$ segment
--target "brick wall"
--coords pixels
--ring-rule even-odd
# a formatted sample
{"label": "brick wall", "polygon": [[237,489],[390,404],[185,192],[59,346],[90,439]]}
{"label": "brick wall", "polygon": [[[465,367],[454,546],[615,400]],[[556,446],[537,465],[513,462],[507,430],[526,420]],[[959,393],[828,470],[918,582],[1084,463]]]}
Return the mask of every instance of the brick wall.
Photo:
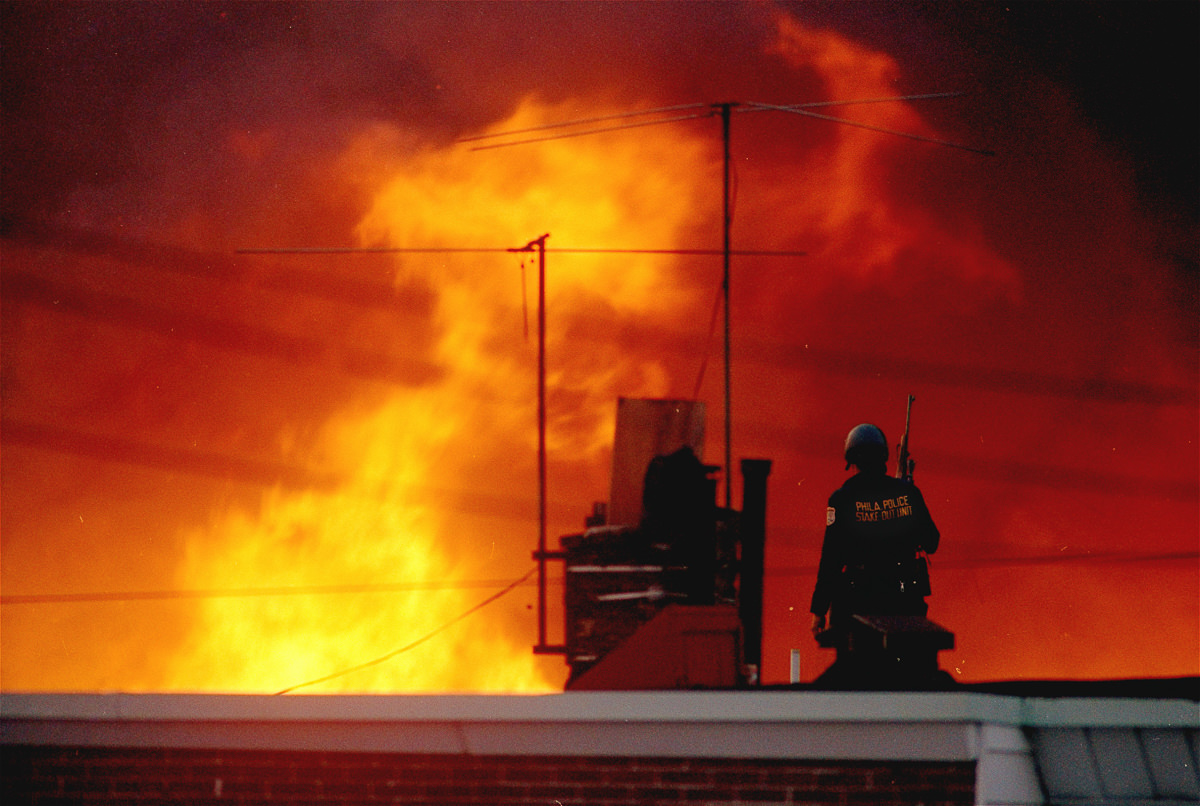
{"label": "brick wall", "polygon": [[521,804],[612,806],[619,804],[922,804],[926,806],[974,803],[974,762],[849,762],[473,756],[319,752],[90,748],[7,746],[3,750],[1,795],[5,804],[168,803],[211,804],[466,804],[494,806]]}

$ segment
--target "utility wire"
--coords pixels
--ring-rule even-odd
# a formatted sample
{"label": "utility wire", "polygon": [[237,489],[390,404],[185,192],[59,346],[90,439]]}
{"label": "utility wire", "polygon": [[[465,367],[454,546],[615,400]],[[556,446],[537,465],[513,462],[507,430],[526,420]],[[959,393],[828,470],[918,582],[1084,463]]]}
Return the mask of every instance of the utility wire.
{"label": "utility wire", "polygon": [[[528,582],[529,574],[514,583],[495,580],[464,581],[453,583],[395,583],[229,589],[62,594],[0,595],[0,605],[72,604],[102,602],[126,602],[137,601],[332,595],[355,593],[386,593],[420,591],[461,590],[506,586],[502,593]],[[1004,568],[1034,565],[1141,563],[1182,562],[1200,560],[1200,551],[1168,551],[1159,553],[1104,552],[973,558],[935,558],[938,569]],[[767,576],[782,577],[799,576],[816,573],[816,565],[767,568]]]}
{"label": "utility wire", "polygon": [[[432,377],[437,367],[412,360],[280,332],[230,319],[185,315],[166,307],[148,304],[130,297],[115,297],[16,272],[5,276],[4,294],[18,301],[97,320],[114,322],[173,338],[191,338],[215,348],[247,352],[300,364],[318,363],[334,355],[348,375],[411,384],[413,377]],[[758,344],[753,349],[754,356],[771,364],[794,366],[796,360],[836,374],[906,376],[937,384],[979,389],[999,389],[1079,400],[1158,405],[1196,405],[1196,389],[1094,378],[1067,379],[1020,370],[955,367],[893,357],[877,360],[861,355]],[[242,249],[238,252],[262,254],[329,254],[428,252],[510,252],[507,248],[405,249],[401,248],[299,247]],[[668,250],[634,249],[548,248],[547,252],[719,255],[719,250],[688,249]],[[806,253],[799,251],[734,250],[732,255],[800,257]],[[378,287],[381,298],[395,291],[389,286]],[[361,305],[368,295],[365,288],[355,292]],[[213,279],[233,282],[224,274]]]}
{"label": "utility wire", "polygon": [[537,570],[536,565],[524,575],[496,593],[418,639],[391,652],[358,665],[329,674],[319,678],[295,685],[276,692],[276,696],[286,694],[301,688],[318,684],[380,664],[414,648],[424,643],[445,630],[507,594],[528,580]]}
{"label": "utility wire", "polygon": [[[394,254],[413,253],[418,254],[475,253],[513,253],[513,248],[497,248],[481,247],[477,248],[439,247],[428,248],[378,247],[248,247],[236,250],[236,254],[267,254],[286,255],[293,254],[326,255],[363,254]],[[674,248],[647,249],[629,248],[548,247],[544,250],[549,254],[645,254],[699,256],[720,256],[725,253],[720,249]],[[732,250],[730,254],[737,256],[772,257],[806,257],[808,252],[793,250]]]}
{"label": "utility wire", "polygon": [[962,150],[986,156],[995,156],[995,151],[982,149],[936,138],[886,128],[838,117],[821,114],[793,106],[778,106],[762,104],[755,104],[754,108],[758,109],[785,112],[842,124],[884,134],[888,134],[928,143]]}
{"label": "utility wire", "polygon": [[383,254],[404,253],[427,254],[456,253],[504,253],[511,252],[512,248],[496,247],[415,247],[411,248],[389,247],[250,247],[233,250],[235,254],[324,254],[331,255],[354,254]]}
{"label": "utility wire", "polygon": [[60,604],[170,600],[200,600],[207,599],[298,596],[455,590],[487,588],[500,588],[507,584],[505,580],[466,580],[454,582],[389,583],[356,583],[329,585],[288,586],[253,588],[228,588],[105,592],[0,595],[0,605]]}
{"label": "utility wire", "polygon": [[[86,433],[78,430],[5,420],[3,436],[6,447],[11,444],[114,463],[237,481],[266,487],[281,484],[289,488],[328,490],[341,487],[348,479],[331,474],[318,474],[300,466],[254,462],[241,457],[202,453],[187,449],[166,447],[135,440]],[[1148,497],[1195,503],[1198,493],[1193,478],[1151,478],[1002,459],[982,462],[975,456],[925,451],[927,471],[969,480],[1024,486]],[[464,497],[457,488],[421,487],[428,494],[447,500],[450,510],[512,520],[524,520],[526,502],[496,495],[470,494]],[[827,449],[819,440],[804,438],[796,428],[783,426],[774,429],[756,422],[753,429],[803,455],[825,456]]]}
{"label": "utility wire", "polygon": [[652,126],[667,123],[712,117],[712,111],[701,114],[685,115],[606,127],[595,128],[572,132],[528,138],[484,145],[473,146],[471,150],[476,151],[488,150],[532,143],[563,139],[607,132]]}
{"label": "utility wire", "polygon": [[257,356],[283,359],[291,363],[322,367],[330,364],[348,376],[404,385],[435,376],[439,369],[431,363],[402,354],[363,348],[355,344],[334,344],[317,336],[287,332],[234,318],[210,315],[206,312],[178,310],[130,296],[116,296],[72,287],[28,273],[18,271],[4,276],[4,293],[6,297],[61,313],[68,313],[96,320],[109,321],[169,338],[182,339]]}
{"label": "utility wire", "polygon": [[723,297],[723,285],[718,283],[710,320],[710,324],[704,345],[701,361],[691,399],[698,399],[706,372],[711,349],[712,340],[714,336],[722,307]]}
{"label": "utility wire", "polygon": [[[1194,562],[1200,558],[1200,551],[1179,551],[1175,552],[1145,553],[1105,552],[1004,557],[964,558],[930,557],[930,566],[936,571],[990,568],[1009,568],[1023,566],[1041,566],[1079,564],[1106,565],[1110,564]],[[770,577],[797,577],[817,574],[818,565],[810,565],[767,568],[764,573]]]}
{"label": "utility wire", "polygon": [[599,123],[614,120],[658,114],[677,112],[690,109],[709,108],[710,104],[700,103],[692,103],[631,112],[620,113],[546,124],[525,128],[465,137],[457,139],[456,143],[474,142],[489,139],[493,139],[561,128]]}
{"label": "utility wire", "polygon": [[962,92],[942,92],[911,95],[842,100],[833,100],[792,104],[774,105],[756,102],[749,102],[735,106],[733,110],[741,113],[761,111],[792,111],[817,108],[884,103],[891,102],[936,99],[962,96]]}
{"label": "utility wire", "polygon": [[[520,135],[652,115],[660,115],[687,110],[706,109],[704,113],[658,118],[653,120],[517,140],[510,140],[482,146],[475,146],[471,150],[483,150],[546,141],[694,119],[713,117],[721,113],[722,104],[693,103],[558,122],[524,128],[458,138],[455,143],[479,142],[486,140],[499,140]],[[756,103],[729,103],[730,109],[737,112],[776,111],[798,112],[812,108],[935,99],[961,96],[958,91],[860,99],[822,101],[783,105],[772,105]],[[825,118],[832,121],[854,123],[833,118]],[[880,129],[882,133],[904,134]]]}

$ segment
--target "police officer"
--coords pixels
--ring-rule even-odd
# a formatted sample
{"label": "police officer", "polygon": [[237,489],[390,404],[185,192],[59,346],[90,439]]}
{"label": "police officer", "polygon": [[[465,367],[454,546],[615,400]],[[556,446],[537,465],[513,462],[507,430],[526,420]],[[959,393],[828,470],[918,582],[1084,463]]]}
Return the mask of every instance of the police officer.
{"label": "police officer", "polygon": [[846,470],[853,466],[859,471],[830,496],[818,576],[811,604],[813,636],[825,629],[827,615],[832,610],[830,627],[842,630],[852,615],[926,615],[927,609],[924,597],[929,594],[928,570],[922,553],[936,552],[940,536],[918,488],[907,481],[887,475],[888,444],[882,431],[873,424],[861,424],[850,431],[845,442]]}

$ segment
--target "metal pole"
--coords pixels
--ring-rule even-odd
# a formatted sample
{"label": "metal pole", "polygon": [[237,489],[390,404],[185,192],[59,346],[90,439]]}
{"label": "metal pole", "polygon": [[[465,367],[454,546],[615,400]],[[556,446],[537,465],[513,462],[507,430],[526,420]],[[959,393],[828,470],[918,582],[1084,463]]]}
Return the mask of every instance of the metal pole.
{"label": "metal pole", "polygon": [[546,582],[547,496],[546,415],[545,366],[545,325],[546,321],[545,284],[545,244],[548,233],[536,240],[538,252],[538,462],[539,506],[538,567],[538,647],[545,647],[547,643]]}
{"label": "metal pole", "polygon": [[538,578],[538,642],[534,649],[535,653],[549,653],[561,651],[560,647],[547,646],[547,626],[546,563],[553,555],[547,552],[547,476],[545,367],[546,345],[545,331],[546,313],[545,290],[545,261],[547,233],[519,248],[509,249],[510,252],[531,252],[536,249],[538,256],[538,354],[537,387],[538,463],[539,528],[537,550],[533,555],[537,562]]}
{"label": "metal pole", "polygon": [[730,119],[732,104],[727,102],[720,105],[722,121],[723,151],[723,281],[722,285],[724,305],[724,410],[725,414],[724,431],[725,455],[725,508],[732,509],[732,469],[731,359],[730,267],[731,247],[730,174]]}

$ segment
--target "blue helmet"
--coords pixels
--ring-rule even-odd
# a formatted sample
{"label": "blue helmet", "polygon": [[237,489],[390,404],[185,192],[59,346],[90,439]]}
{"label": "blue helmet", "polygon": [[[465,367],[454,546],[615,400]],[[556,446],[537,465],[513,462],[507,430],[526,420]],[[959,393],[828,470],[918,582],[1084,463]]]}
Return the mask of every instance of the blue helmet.
{"label": "blue helmet", "polygon": [[873,424],[864,423],[857,426],[850,431],[845,440],[844,453],[847,464],[847,470],[852,465],[862,466],[879,463],[886,464],[889,457],[888,443],[882,430]]}

